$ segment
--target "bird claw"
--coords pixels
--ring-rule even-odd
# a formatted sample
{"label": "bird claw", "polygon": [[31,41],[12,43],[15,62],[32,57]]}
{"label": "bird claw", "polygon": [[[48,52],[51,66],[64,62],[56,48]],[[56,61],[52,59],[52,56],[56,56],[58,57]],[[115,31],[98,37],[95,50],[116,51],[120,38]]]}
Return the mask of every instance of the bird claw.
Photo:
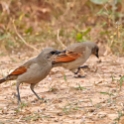
{"label": "bird claw", "polygon": [[83,75],[75,75],[74,78],[85,78],[87,76],[85,75],[81,76]]}
{"label": "bird claw", "polygon": [[39,102],[46,103],[47,101],[47,100],[43,98],[38,99],[41,101]]}

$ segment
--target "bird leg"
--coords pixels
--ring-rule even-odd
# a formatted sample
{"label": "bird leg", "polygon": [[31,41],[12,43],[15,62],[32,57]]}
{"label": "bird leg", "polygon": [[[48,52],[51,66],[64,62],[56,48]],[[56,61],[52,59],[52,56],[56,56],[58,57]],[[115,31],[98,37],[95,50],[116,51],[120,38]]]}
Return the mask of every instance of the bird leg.
{"label": "bird leg", "polygon": [[85,69],[89,67],[86,65],[78,67],[76,72],[74,72],[74,74],[78,74],[81,69]]}
{"label": "bird leg", "polygon": [[76,75],[79,73],[80,69],[79,67],[78,67],[76,72],[73,73]]}
{"label": "bird leg", "polygon": [[17,94],[18,104],[22,103],[21,102],[20,94],[19,90],[20,82],[17,82]]}
{"label": "bird leg", "polygon": [[35,84],[31,84],[30,87],[31,90],[38,99],[41,99],[34,90],[34,88]]}
{"label": "bird leg", "polygon": [[79,74],[77,73],[79,73],[81,69],[85,69],[89,67],[86,65],[78,67],[76,72],[73,73],[76,75],[75,78],[85,78],[85,75],[83,76]]}

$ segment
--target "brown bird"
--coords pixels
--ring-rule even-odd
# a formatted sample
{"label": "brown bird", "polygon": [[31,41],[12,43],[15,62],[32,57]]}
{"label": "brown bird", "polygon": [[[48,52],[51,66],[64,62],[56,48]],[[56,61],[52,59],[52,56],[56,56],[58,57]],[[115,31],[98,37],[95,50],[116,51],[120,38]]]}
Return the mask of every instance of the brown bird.
{"label": "brown bird", "polygon": [[52,61],[55,56],[56,55],[60,52],[52,48],[45,48],[38,56],[32,59],[31,59],[23,64],[17,68],[12,72],[8,75],[2,79],[0,79],[0,83],[2,83],[6,81],[13,80],[17,79],[16,88],[17,86],[17,91],[18,103],[22,102],[21,101],[19,90],[19,88],[20,84],[24,82],[25,83],[31,84],[30,85],[30,87],[32,91],[36,96],[39,100],[40,98],[34,90],[34,86],[47,76],[50,71],[52,67]]}
{"label": "brown bird", "polygon": [[[67,47],[66,50],[65,50],[57,56],[53,63],[54,67],[61,66],[67,69],[68,69],[76,74],[78,73],[81,68],[85,68],[88,66],[84,66],[80,67],[81,65],[85,63],[90,56],[92,54],[93,54],[97,57],[99,57],[98,55],[99,49],[96,43],[94,42],[86,41],[88,42],[76,43],[75,43]],[[75,70],[77,69],[78,69],[76,73]]]}

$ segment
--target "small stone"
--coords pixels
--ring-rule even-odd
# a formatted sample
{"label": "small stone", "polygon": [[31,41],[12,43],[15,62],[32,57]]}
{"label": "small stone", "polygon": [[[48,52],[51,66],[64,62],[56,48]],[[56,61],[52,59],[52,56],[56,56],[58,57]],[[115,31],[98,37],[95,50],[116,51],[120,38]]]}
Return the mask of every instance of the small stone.
{"label": "small stone", "polygon": [[103,112],[99,112],[98,114],[98,118],[103,118],[107,116],[107,113]]}

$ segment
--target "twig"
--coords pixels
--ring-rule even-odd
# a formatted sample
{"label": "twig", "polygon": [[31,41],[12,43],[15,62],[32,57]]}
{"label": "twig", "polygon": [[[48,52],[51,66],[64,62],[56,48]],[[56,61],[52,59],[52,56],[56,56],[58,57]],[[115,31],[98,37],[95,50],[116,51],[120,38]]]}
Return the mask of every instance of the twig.
{"label": "twig", "polygon": [[59,33],[60,35],[60,29],[58,29],[57,32],[57,40],[63,49],[67,47],[62,43],[62,41],[60,39]]}
{"label": "twig", "polygon": [[24,39],[19,33],[17,30],[16,26],[15,25],[14,20],[12,20],[12,22],[15,32],[17,35],[26,46],[34,50],[34,51],[38,51],[36,48],[28,44]]}

